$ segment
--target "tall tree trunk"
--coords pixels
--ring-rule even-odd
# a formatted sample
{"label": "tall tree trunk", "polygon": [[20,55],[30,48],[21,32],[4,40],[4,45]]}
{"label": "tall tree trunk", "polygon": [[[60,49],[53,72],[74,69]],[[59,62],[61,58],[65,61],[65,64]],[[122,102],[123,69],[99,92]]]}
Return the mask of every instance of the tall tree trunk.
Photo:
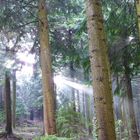
{"label": "tall tree trunk", "polygon": [[126,129],[127,131],[127,137],[130,138],[130,136],[129,127],[128,129],[129,125],[127,122],[128,118],[127,116],[128,112],[128,108],[127,107],[128,105],[126,101],[126,96],[124,96],[123,98],[122,96],[121,110],[121,114],[122,118],[121,116],[122,120],[122,124],[121,133],[122,138],[125,138],[126,136]]}
{"label": "tall tree trunk", "polygon": [[16,125],[16,72],[14,69],[13,73],[12,86],[12,92],[13,96],[12,105],[12,124],[14,129]]}
{"label": "tall tree trunk", "polygon": [[101,140],[114,140],[116,139],[115,130],[114,119],[112,99],[111,82],[109,66],[109,63],[107,53],[107,46],[104,29],[103,24],[103,19],[101,5],[101,1],[99,0],[86,0],[86,4],[87,4],[86,10],[88,21],[87,21],[89,41],[89,48],[91,67],[93,81],[94,101],[96,115],[98,128],[97,129],[98,135],[98,139]]}
{"label": "tall tree trunk", "polygon": [[138,22],[138,26],[139,38],[140,40],[140,0],[137,0],[135,1],[136,5],[137,17]]}
{"label": "tall tree trunk", "polygon": [[57,109],[57,88],[55,82],[54,84],[54,110],[56,113]]}
{"label": "tall tree trunk", "polygon": [[88,128],[89,135],[92,135],[92,128],[90,123],[92,122],[91,113],[91,106],[90,95],[86,94],[85,97],[86,95],[86,106],[87,110],[86,108],[87,114],[87,118],[88,126],[87,124]]}
{"label": "tall tree trunk", "polygon": [[0,109],[4,108],[3,107],[3,98],[2,100],[3,97],[2,96],[3,92],[2,94],[3,90],[2,92],[2,86],[0,86]]}
{"label": "tall tree trunk", "polygon": [[79,90],[76,90],[77,98],[77,103],[76,107],[77,105],[77,110],[75,111],[80,112],[81,111],[80,106],[80,99]]}
{"label": "tall tree trunk", "polygon": [[88,132],[89,129],[88,125],[89,121],[89,109],[88,100],[88,96],[86,92],[84,93],[85,99],[85,127],[88,133],[89,131]]}
{"label": "tall tree trunk", "polygon": [[35,109],[31,108],[30,113],[30,120],[32,120],[33,122],[34,118],[34,110]]}
{"label": "tall tree trunk", "polygon": [[11,97],[10,82],[10,78],[8,72],[6,72],[5,77],[5,102],[6,116],[6,133],[9,135],[13,134],[12,133],[12,120],[11,105]]}
{"label": "tall tree trunk", "polygon": [[[72,31],[70,28],[68,31],[68,42],[67,40],[68,44],[68,47],[72,53],[74,51],[74,47],[72,45]],[[71,80],[74,80],[75,73],[74,75],[75,71],[74,70],[74,65],[73,61],[70,61],[69,64],[69,68],[70,74],[69,72]],[[75,110],[76,112],[75,98],[75,89],[71,87],[71,100],[74,112]],[[68,9],[68,14],[70,11],[70,9]]]}
{"label": "tall tree trunk", "polygon": [[129,68],[126,62],[128,61],[125,61],[124,63],[125,73],[124,78],[125,84],[125,88],[127,89],[125,89],[128,101],[128,108],[129,112],[128,110],[129,115],[128,115],[130,119],[130,126],[131,124],[130,128],[131,126],[130,130],[131,136],[131,140],[139,140],[139,138],[137,130],[135,115],[134,109],[133,98],[132,89],[131,80],[129,72]]}
{"label": "tall tree trunk", "polygon": [[49,30],[48,26],[47,13],[46,9],[45,0],[39,0],[39,15],[38,13],[39,19],[39,26],[40,44],[40,57],[41,61],[42,77],[42,81],[43,91],[44,99],[43,97],[44,103],[44,126],[45,134],[47,135],[51,135],[56,133],[55,115],[54,106],[54,91],[53,87],[54,87],[52,71],[51,60],[51,55],[49,43]]}
{"label": "tall tree trunk", "polygon": [[83,90],[82,95],[82,107],[83,109],[82,112],[85,119],[85,95],[83,94],[85,94]]}
{"label": "tall tree trunk", "polygon": [[[73,110],[76,111],[75,98],[75,90],[72,86],[71,89],[71,99]],[[74,78],[74,68],[72,60],[69,65],[71,65],[69,67],[70,73],[70,77],[73,82]]]}

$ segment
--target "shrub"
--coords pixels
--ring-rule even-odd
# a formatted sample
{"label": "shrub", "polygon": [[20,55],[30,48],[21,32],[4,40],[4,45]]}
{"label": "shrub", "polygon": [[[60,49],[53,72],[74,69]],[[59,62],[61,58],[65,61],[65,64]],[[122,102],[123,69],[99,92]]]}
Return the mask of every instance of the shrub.
{"label": "shrub", "polygon": [[122,121],[123,120],[117,120],[115,123],[116,128],[116,132],[117,138],[118,140],[122,139],[123,140],[128,140],[129,138],[128,137],[129,133],[128,135],[128,130],[124,125]]}
{"label": "shrub", "polygon": [[86,133],[84,129],[84,121],[82,116],[79,112],[75,112],[72,106],[66,106],[68,107],[64,107],[60,108],[58,112],[57,113],[57,128],[58,134],[59,136],[63,136],[69,138],[80,138],[78,137],[82,136],[86,135]]}

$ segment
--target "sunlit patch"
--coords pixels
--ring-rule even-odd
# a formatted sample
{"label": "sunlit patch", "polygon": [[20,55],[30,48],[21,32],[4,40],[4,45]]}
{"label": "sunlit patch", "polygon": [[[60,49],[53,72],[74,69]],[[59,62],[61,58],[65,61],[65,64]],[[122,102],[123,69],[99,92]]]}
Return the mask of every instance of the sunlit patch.
{"label": "sunlit patch", "polygon": [[58,75],[54,76],[54,82],[56,85],[60,87],[60,85],[61,87],[63,83],[64,85],[64,80],[62,76],[61,75]]}
{"label": "sunlit patch", "polygon": [[35,57],[34,59],[35,56],[31,54],[26,53],[24,52],[25,53],[19,52],[21,53],[17,53],[17,59],[18,59],[22,62],[23,62],[28,65],[36,63],[35,62]]}
{"label": "sunlit patch", "polygon": [[11,68],[14,63],[14,61],[12,60],[7,60],[4,64],[5,67],[9,69]]}
{"label": "sunlit patch", "polygon": [[68,86],[72,88],[80,91],[84,91],[90,94],[91,92],[92,94],[92,90],[93,91],[91,86],[86,86],[88,85],[78,83],[77,81],[73,81],[70,79],[66,77],[59,75],[55,76],[54,77],[54,81],[57,87],[59,88],[63,88],[63,86]]}
{"label": "sunlit patch", "polygon": [[20,64],[21,62],[21,68],[18,72],[17,70],[17,77],[25,77],[29,79],[29,77],[30,79],[33,74],[33,65],[35,62],[35,56],[31,54],[23,53],[17,53],[17,59],[18,57]]}
{"label": "sunlit patch", "polygon": [[129,36],[128,40],[129,40],[130,43],[134,38],[133,36]]}

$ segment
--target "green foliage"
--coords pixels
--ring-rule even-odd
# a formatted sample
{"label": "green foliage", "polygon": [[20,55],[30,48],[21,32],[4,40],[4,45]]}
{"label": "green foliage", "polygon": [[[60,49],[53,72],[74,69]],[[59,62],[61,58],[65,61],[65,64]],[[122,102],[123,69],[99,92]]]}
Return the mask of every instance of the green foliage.
{"label": "green foliage", "polygon": [[125,96],[125,92],[122,86],[121,85],[117,85],[117,86],[114,91],[114,96],[118,96],[122,97]]}
{"label": "green foliage", "polygon": [[124,1],[120,1],[118,4],[118,2],[113,0],[114,1],[103,1],[104,6],[103,9],[104,16],[105,22],[106,31],[109,48],[109,53],[112,71],[115,73],[122,74],[124,74],[125,69],[124,64],[126,62],[129,69],[129,71],[128,69],[130,75],[136,75],[138,71],[139,67],[137,60],[138,60],[140,56],[139,44],[138,40],[137,23],[136,25],[137,20],[135,7],[135,3],[133,2],[128,1],[124,3]]}
{"label": "green foliage", "polygon": [[43,98],[41,92],[42,91],[41,88],[41,79],[38,75],[36,78],[32,77],[31,79],[25,80],[24,81],[24,76],[22,80],[21,78],[21,83],[18,83],[17,88],[17,105],[16,112],[18,117],[22,115],[27,115],[29,114],[29,110],[33,108],[37,108],[35,109],[41,108],[43,103],[42,104]]}
{"label": "green foliage", "polygon": [[17,117],[23,116],[28,114],[28,108],[26,107],[27,106],[22,103],[24,102],[21,102],[21,98],[17,98],[17,100],[16,113]]}
{"label": "green foliage", "polygon": [[58,112],[57,113],[57,125],[58,135],[60,136],[64,136],[70,138],[78,138],[79,136],[86,135],[86,132],[84,130],[84,124],[82,116],[79,112],[75,112],[72,106],[66,106],[68,107],[64,107],[60,108]]}
{"label": "green foliage", "polygon": [[5,120],[5,112],[4,111],[0,109],[0,123],[3,123]]}
{"label": "green foliage", "polygon": [[[128,131],[126,127],[125,127],[123,122],[121,121],[123,120],[116,120],[115,123],[115,128],[116,132],[117,140],[128,140],[129,139],[128,136]],[[97,131],[97,122],[96,118],[93,118],[94,122],[93,125],[94,123],[93,128],[93,138],[94,140],[98,140]]]}
{"label": "green foliage", "polygon": [[43,136],[45,137],[40,137],[33,139],[36,140],[71,140],[73,139],[59,137],[53,136],[46,136],[48,137]]}
{"label": "green foliage", "polygon": [[123,140],[128,140],[129,139],[128,136],[128,132],[127,128],[125,128],[123,123],[122,120],[118,120],[115,122],[116,130],[116,135],[118,140],[122,139]]}
{"label": "green foliage", "polygon": [[93,138],[95,140],[97,140],[98,136],[97,135],[97,121],[95,116],[93,119],[94,120],[93,125],[93,132],[92,130]]}

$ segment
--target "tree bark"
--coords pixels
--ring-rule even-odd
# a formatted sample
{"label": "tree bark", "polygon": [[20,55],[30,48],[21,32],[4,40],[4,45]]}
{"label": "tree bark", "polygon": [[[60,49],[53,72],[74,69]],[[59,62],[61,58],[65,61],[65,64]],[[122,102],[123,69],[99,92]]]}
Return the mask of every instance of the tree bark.
{"label": "tree bark", "polygon": [[6,72],[5,77],[5,102],[6,116],[6,131],[7,135],[11,135],[12,133],[12,119],[11,104],[11,97],[10,82],[10,78],[8,72]]}
{"label": "tree bark", "polygon": [[13,100],[12,107],[12,124],[14,129],[16,125],[16,71],[13,71],[12,87],[13,97],[13,98],[12,102]]}
{"label": "tree bark", "polygon": [[82,107],[83,109],[82,112],[85,119],[85,95],[83,94],[85,94],[83,90],[82,95]]}
{"label": "tree bark", "polygon": [[137,21],[138,26],[138,30],[139,38],[140,40],[140,0],[137,0],[135,1],[136,5],[136,9],[137,15],[137,19],[138,23]]}
{"label": "tree bark", "polygon": [[3,95],[2,87],[1,85],[0,88],[0,109],[4,108],[3,107],[3,100],[2,93]]}
{"label": "tree bark", "polygon": [[79,92],[80,91],[76,90],[77,96],[77,110],[75,111],[80,112],[81,111],[80,106],[80,97]]}
{"label": "tree bark", "polygon": [[51,60],[51,55],[49,43],[49,30],[48,26],[47,13],[46,9],[45,0],[39,0],[39,15],[38,13],[39,21],[39,27],[40,45],[40,57],[41,61],[42,77],[43,94],[44,96],[43,100],[44,108],[44,126],[45,134],[47,135],[51,135],[56,133],[55,115],[54,106],[54,87],[52,71]]}
{"label": "tree bark", "polygon": [[107,54],[107,46],[104,29],[103,24],[103,19],[101,5],[101,1],[99,0],[86,0],[87,25],[88,29],[89,44],[89,48],[91,67],[93,82],[94,100],[95,110],[97,121],[97,125],[98,139],[101,140],[116,140],[115,129],[114,121],[113,106],[112,99],[111,82],[108,57]]}
{"label": "tree bark", "polygon": [[34,110],[35,109],[31,108],[30,113],[30,120],[33,121],[34,119]]}

